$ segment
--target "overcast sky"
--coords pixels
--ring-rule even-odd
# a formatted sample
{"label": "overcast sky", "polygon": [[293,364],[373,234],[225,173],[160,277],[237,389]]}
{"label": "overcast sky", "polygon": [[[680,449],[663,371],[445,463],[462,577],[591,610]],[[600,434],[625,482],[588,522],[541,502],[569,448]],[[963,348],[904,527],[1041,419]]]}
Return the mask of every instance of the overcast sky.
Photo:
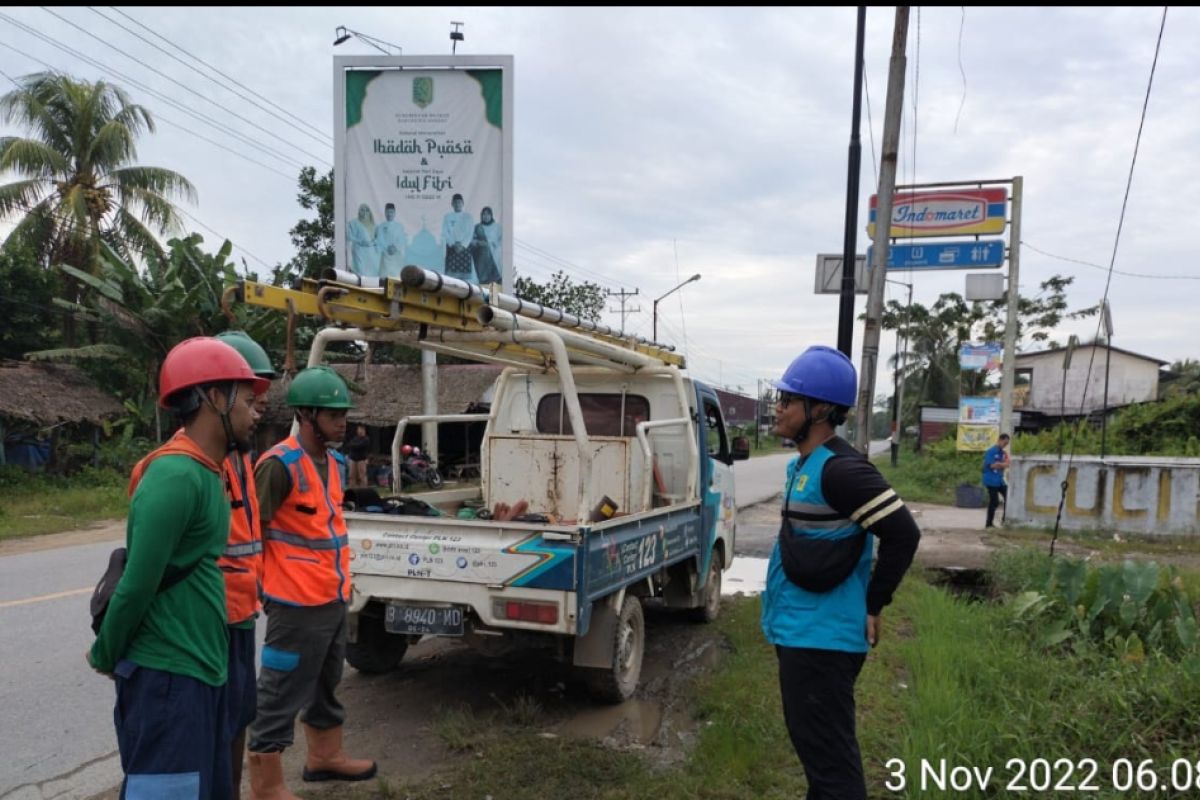
{"label": "overcast sky", "polygon": [[[404,55],[449,54],[450,20],[465,21],[459,54],[511,54],[515,59],[515,208],[511,216],[517,271],[541,280],[558,268],[611,289],[641,290],[626,328],[649,336],[651,300],[698,271],[704,277],[659,303],[660,339],[681,345],[699,376],[753,393],[756,379],[777,377],[794,356],[813,343],[837,344],[838,297],[814,294],[815,254],[842,250],[853,75],[855,9],[530,9],[506,8],[172,9],[6,8],[0,18],[0,70],[12,78],[51,67],[89,80],[105,75],[155,114],[159,127],[140,142],[139,162],[178,170],[196,185],[200,202],[186,210],[212,250],[229,237],[237,255],[261,273],[294,254],[287,232],[300,217],[295,177],[303,164],[327,170],[333,162],[332,57],[378,52],[357,38],[333,48],[334,28],[340,24],[403,47]],[[913,8],[908,39],[903,131],[898,176],[900,184],[1025,177],[1020,283],[1025,294],[1056,272],[1077,276],[1068,296],[1073,308],[1096,304],[1104,291],[1162,13],[1161,9],[1007,9]],[[1191,250],[1195,199],[1188,194],[1200,169],[1200,11],[1176,7],[1169,11],[1116,260],[1117,272],[1191,277],[1171,280],[1113,274],[1111,292],[1116,345],[1167,360],[1200,356],[1194,332],[1200,273]],[[866,62],[869,100],[863,109],[859,252],[866,252],[866,200],[875,190],[895,10],[873,7],[867,14]],[[930,305],[942,291],[963,291],[962,271],[914,274],[915,300]],[[175,44],[242,83],[241,98],[205,79]],[[1060,334],[1095,335],[1095,321],[1065,325]],[[883,359],[895,350],[891,333],[883,338]],[[855,326],[855,361],[862,350],[861,326]],[[906,290],[889,284],[888,296],[902,298]]]}

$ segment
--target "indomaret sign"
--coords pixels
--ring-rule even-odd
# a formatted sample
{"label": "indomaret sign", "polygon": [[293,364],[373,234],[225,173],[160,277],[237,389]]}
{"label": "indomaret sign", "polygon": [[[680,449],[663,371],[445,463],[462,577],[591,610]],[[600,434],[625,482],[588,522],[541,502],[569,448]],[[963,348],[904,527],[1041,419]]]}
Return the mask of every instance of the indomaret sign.
{"label": "indomaret sign", "polygon": [[[1004,233],[1007,220],[1008,188],[958,189],[895,194],[889,237],[925,237],[994,234]],[[868,235],[874,237],[878,196],[872,194],[869,205]]]}

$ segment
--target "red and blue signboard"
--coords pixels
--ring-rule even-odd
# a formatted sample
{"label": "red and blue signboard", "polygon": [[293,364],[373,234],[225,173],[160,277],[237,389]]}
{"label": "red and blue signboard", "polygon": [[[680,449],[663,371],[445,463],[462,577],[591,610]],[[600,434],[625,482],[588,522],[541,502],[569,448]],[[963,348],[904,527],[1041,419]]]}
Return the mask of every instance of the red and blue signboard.
{"label": "red and blue signboard", "polygon": [[[996,234],[1004,232],[1007,223],[1008,187],[997,188],[924,191],[898,194],[894,197],[889,237],[928,237]],[[877,214],[878,195],[872,195],[869,204],[868,236],[874,237]]]}

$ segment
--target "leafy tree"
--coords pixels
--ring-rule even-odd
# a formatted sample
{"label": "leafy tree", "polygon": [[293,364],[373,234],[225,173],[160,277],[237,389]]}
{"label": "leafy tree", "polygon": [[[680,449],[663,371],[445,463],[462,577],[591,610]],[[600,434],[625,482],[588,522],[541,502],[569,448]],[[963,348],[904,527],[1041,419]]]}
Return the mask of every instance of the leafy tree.
{"label": "leafy tree", "polygon": [[[909,306],[894,300],[888,302],[882,319],[883,329],[897,331],[908,343],[892,362],[905,382],[905,419],[914,419],[916,407],[924,402],[954,407],[960,394],[976,394],[984,391],[988,375],[982,371],[960,372],[958,361],[959,346],[972,341],[1003,341],[1007,324],[1007,300],[968,303],[960,294],[943,293],[929,308],[917,302]],[[1027,336],[1031,341],[1053,345],[1051,335],[1061,321],[1095,315],[1096,306],[1070,312],[1065,292],[1074,278],[1055,275],[1041,283],[1037,295],[1018,298],[1017,349]]]}
{"label": "leafy tree", "polygon": [[1160,381],[1160,398],[1168,398],[1188,394],[1200,393],[1200,361],[1191,358],[1176,361],[1167,368],[1168,375],[1163,377]]}
{"label": "leafy tree", "polygon": [[52,303],[59,290],[59,275],[39,267],[30,253],[14,249],[0,251],[0,286],[6,287],[0,295],[0,314],[5,322],[0,326],[0,359],[22,359],[27,352],[56,346],[61,338],[62,318],[63,311],[54,309]]}
{"label": "leafy tree", "polygon": [[318,176],[315,167],[304,167],[298,177],[299,193],[296,200],[305,211],[315,210],[317,215],[315,219],[304,217],[289,232],[297,253],[289,262],[276,268],[273,283],[277,285],[283,285],[296,278],[319,278],[324,270],[334,266],[334,213],[333,190],[334,175],[332,169],[324,175]]}
{"label": "leafy tree", "polygon": [[93,274],[100,268],[102,242],[129,259],[131,253],[163,255],[156,236],[183,227],[171,198],[196,199],[193,185],[176,172],[162,168],[136,165],[136,138],[145,131],[154,132],[153,118],[144,107],[132,103],[123,89],[103,81],[76,80],[60,73],[47,72],[24,76],[14,90],[0,97],[0,119],[31,129],[32,137],[0,136],[0,169],[21,175],[20,180],[0,186],[0,218],[21,218],[4,245],[29,247],[42,264],[64,263]]}
{"label": "leafy tree", "polygon": [[539,283],[530,278],[523,276],[516,277],[513,293],[523,299],[568,312],[582,319],[593,322],[598,321],[604,309],[606,301],[606,292],[600,285],[586,281],[576,282],[561,270],[554,273],[546,283]]}
{"label": "leafy tree", "polygon": [[224,287],[239,278],[230,259],[232,246],[227,240],[215,254],[202,251],[203,238],[197,233],[182,239],[171,239],[164,255],[148,254],[145,269],[139,270],[112,248],[103,243],[96,274],[62,264],[61,271],[89,289],[80,303],[57,297],[55,304],[89,321],[100,331],[100,344],[43,349],[28,353],[29,359],[79,362],[103,387],[127,401],[126,406],[139,415],[145,430],[153,418],[159,366],[166,353],[182,340],[194,336],[216,334],[231,327],[242,328],[259,340],[270,339],[284,324],[278,315],[256,313],[245,305],[234,305],[232,323],[222,312],[220,302]]}

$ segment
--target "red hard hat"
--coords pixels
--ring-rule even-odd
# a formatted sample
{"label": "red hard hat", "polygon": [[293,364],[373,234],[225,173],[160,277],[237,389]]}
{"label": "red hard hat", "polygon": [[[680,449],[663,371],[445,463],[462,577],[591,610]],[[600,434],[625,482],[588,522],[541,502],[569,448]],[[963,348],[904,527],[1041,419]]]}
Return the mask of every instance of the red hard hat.
{"label": "red hard hat", "polygon": [[406,444],[401,447],[401,454],[405,456],[412,454],[412,446]]}
{"label": "red hard hat", "polygon": [[254,394],[261,394],[269,388],[270,381],[255,375],[242,355],[230,345],[211,337],[194,337],[179,343],[168,353],[161,366],[159,378],[159,405],[166,407],[170,396],[183,389],[209,383],[235,381],[252,383]]}

